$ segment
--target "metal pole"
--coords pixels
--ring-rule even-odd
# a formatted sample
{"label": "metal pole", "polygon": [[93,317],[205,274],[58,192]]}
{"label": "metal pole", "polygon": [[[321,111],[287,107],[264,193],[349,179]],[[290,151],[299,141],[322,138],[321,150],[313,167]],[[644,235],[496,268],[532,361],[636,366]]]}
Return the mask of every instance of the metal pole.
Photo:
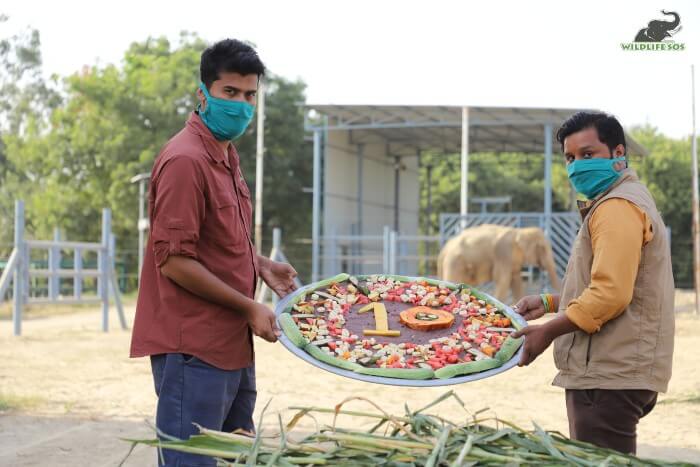
{"label": "metal pole", "polygon": [[390,273],[390,236],[391,230],[389,226],[384,226],[383,233],[383,267],[382,273]]}
{"label": "metal pole", "polygon": [[80,300],[82,295],[82,290],[83,280],[81,275],[82,271],[82,250],[79,248],[75,248],[74,253],[74,266],[73,268],[76,275],[74,278],[74,297],[76,300]]}
{"label": "metal pole", "polygon": [[102,229],[101,248],[98,255],[99,269],[100,274],[99,291],[102,301],[102,328],[103,332],[108,332],[109,328],[109,297],[108,293],[109,289],[109,247],[111,228],[111,212],[108,208],[104,208],[102,215]]}
{"label": "metal pole", "polygon": [[390,263],[389,274],[397,274],[397,231],[390,231],[390,244],[389,251]]}
{"label": "metal pole", "polygon": [[17,251],[17,264],[14,275],[13,294],[14,305],[13,306],[13,330],[15,336],[21,336],[21,328],[24,287],[23,288],[24,269],[27,268],[24,244],[24,229],[25,225],[24,204],[22,200],[15,200],[15,217],[14,240],[15,248]]}
{"label": "metal pole", "polygon": [[[277,227],[273,229],[272,248],[273,253],[274,251],[274,256],[270,258],[274,261],[276,261],[279,259],[276,257],[280,256],[281,250],[281,236],[282,232],[281,229]],[[276,293],[271,293],[272,297],[272,302],[274,308],[278,304],[279,298]]]}
{"label": "metal pole", "polygon": [[400,231],[399,218],[399,213],[400,191],[400,177],[401,159],[397,155],[394,159],[395,163],[394,164],[395,169],[394,180],[394,231]]}
{"label": "metal pole", "polygon": [[318,281],[320,270],[320,246],[321,198],[321,129],[315,129],[313,136],[313,194],[312,217],[312,282]]}
{"label": "metal pole", "polygon": [[[60,268],[60,261],[61,249],[55,245],[48,250],[48,268],[51,274],[48,283],[48,294],[51,301],[57,300],[60,290],[60,279],[57,273]],[[54,242],[60,242],[61,237],[59,228],[55,228],[53,238]]]}
{"label": "metal pole", "polygon": [[544,127],[545,176],[544,197],[544,228],[545,234],[548,238],[550,235],[550,229],[552,209],[552,124],[545,124]]}
{"label": "metal pole", "polygon": [[[364,172],[364,144],[357,144],[357,151],[358,163],[357,172],[357,220],[356,229],[357,241],[355,242],[354,253],[355,257],[362,257],[362,251],[363,220],[364,190],[363,186]],[[362,274],[362,263],[360,259],[353,264],[356,264],[355,274]]]}
{"label": "metal pole", "polygon": [[[357,182],[357,196],[358,200],[357,205],[357,233],[358,239],[356,243],[356,256],[362,256],[363,217],[364,191],[363,187],[364,169],[364,144],[358,144],[357,147],[358,165]],[[362,274],[362,262],[358,260],[356,274]]]}
{"label": "metal pole", "polygon": [[143,266],[145,234],[146,226],[144,221],[145,211],[145,186],[146,180],[142,178],[139,182],[139,219],[137,227],[138,227],[138,270],[137,274],[138,282],[140,286],[141,271]]}
{"label": "metal pole", "polygon": [[693,229],[694,271],[694,278],[696,298],[696,314],[700,316],[700,199],[698,183],[698,169],[697,146],[696,122],[695,101],[695,84],[694,65],[691,65],[691,94],[692,116],[692,131],[691,142],[692,160],[693,204]]}
{"label": "metal pole", "polygon": [[427,167],[427,201],[426,212],[428,221],[426,231],[428,235],[432,235],[432,173],[433,167],[430,163]]}
{"label": "metal pole", "polygon": [[264,164],[264,130],[265,108],[265,89],[264,82],[260,80],[257,93],[257,123],[256,170],[255,195],[255,245],[258,254],[262,254],[263,220],[263,186]]}
{"label": "metal pole", "polygon": [[468,171],[469,143],[468,139],[469,135],[469,111],[468,107],[462,107],[462,123],[461,146],[461,185],[460,208],[460,213],[462,217],[460,224],[462,229],[467,227],[466,217],[468,214]]}

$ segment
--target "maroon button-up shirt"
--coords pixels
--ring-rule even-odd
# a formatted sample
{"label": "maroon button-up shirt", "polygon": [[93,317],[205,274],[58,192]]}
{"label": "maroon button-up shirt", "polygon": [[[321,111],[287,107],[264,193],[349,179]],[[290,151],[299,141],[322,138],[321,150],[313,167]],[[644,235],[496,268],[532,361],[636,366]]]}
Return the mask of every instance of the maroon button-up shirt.
{"label": "maroon button-up shirt", "polygon": [[216,367],[229,370],[250,366],[254,360],[252,334],[241,312],[215,304],[187,291],[161,273],[160,268],[172,254],[194,258],[224,282],[249,298],[253,298],[257,279],[257,257],[251,239],[252,206],[250,193],[240,169],[238,156],[232,144],[226,154],[197,114],[193,112],[184,128],[166,144],[156,159],[152,172],[149,194],[150,233],[144,259],[131,345],[131,358],[166,353],[182,353],[191,354]]}

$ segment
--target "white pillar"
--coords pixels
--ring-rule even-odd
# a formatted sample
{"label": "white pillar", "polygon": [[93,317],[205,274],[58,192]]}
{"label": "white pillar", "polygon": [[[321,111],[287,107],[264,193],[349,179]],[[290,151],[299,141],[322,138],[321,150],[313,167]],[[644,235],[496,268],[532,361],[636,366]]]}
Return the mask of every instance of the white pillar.
{"label": "white pillar", "polygon": [[320,251],[321,196],[321,129],[315,129],[313,137],[313,195],[312,218],[312,282],[318,281],[320,272]]}
{"label": "white pillar", "polygon": [[260,81],[257,93],[257,132],[256,161],[255,203],[255,245],[258,254],[262,254],[263,208],[263,186],[264,164],[264,130],[265,108],[265,88],[262,80]]}
{"label": "white pillar", "polygon": [[466,217],[468,213],[468,171],[469,143],[469,111],[468,107],[462,107],[462,124],[461,147],[461,184],[460,207],[460,214],[463,217],[460,224],[462,229],[466,228]]}
{"label": "white pillar", "polygon": [[550,234],[550,228],[552,212],[552,124],[544,124],[544,131],[545,174],[544,193],[544,227],[545,233],[548,237]]}

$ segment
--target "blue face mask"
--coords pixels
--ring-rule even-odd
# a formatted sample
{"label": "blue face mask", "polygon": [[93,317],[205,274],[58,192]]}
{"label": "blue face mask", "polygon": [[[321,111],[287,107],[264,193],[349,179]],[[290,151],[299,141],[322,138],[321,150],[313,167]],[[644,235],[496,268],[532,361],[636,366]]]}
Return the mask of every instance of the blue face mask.
{"label": "blue face mask", "polygon": [[625,162],[625,156],[609,159],[603,159],[599,158],[576,160],[567,165],[568,176],[577,192],[581,193],[589,199],[592,199],[606,190],[620,177],[621,173],[616,170],[613,166],[616,162]]}
{"label": "blue face mask", "polygon": [[206,106],[204,111],[200,110],[199,114],[202,120],[218,141],[229,141],[238,138],[244,133],[254,114],[254,107],[246,102],[229,100],[212,97],[203,83],[200,83],[200,87],[206,98]]}

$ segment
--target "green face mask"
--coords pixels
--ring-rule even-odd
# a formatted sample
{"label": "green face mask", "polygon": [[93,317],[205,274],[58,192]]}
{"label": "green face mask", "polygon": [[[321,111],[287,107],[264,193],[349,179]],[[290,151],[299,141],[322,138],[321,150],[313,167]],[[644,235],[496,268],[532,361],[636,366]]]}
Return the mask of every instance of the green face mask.
{"label": "green face mask", "polygon": [[615,162],[625,162],[625,156],[609,159],[603,159],[599,158],[580,160],[575,160],[567,165],[568,176],[577,192],[581,193],[589,199],[592,199],[609,188],[621,175],[614,167]]}
{"label": "green face mask", "polygon": [[254,107],[246,102],[234,101],[212,97],[202,82],[199,86],[206,98],[206,107],[204,111],[200,110],[199,114],[202,120],[218,141],[227,141],[235,139],[239,137],[244,133],[254,114]]}

